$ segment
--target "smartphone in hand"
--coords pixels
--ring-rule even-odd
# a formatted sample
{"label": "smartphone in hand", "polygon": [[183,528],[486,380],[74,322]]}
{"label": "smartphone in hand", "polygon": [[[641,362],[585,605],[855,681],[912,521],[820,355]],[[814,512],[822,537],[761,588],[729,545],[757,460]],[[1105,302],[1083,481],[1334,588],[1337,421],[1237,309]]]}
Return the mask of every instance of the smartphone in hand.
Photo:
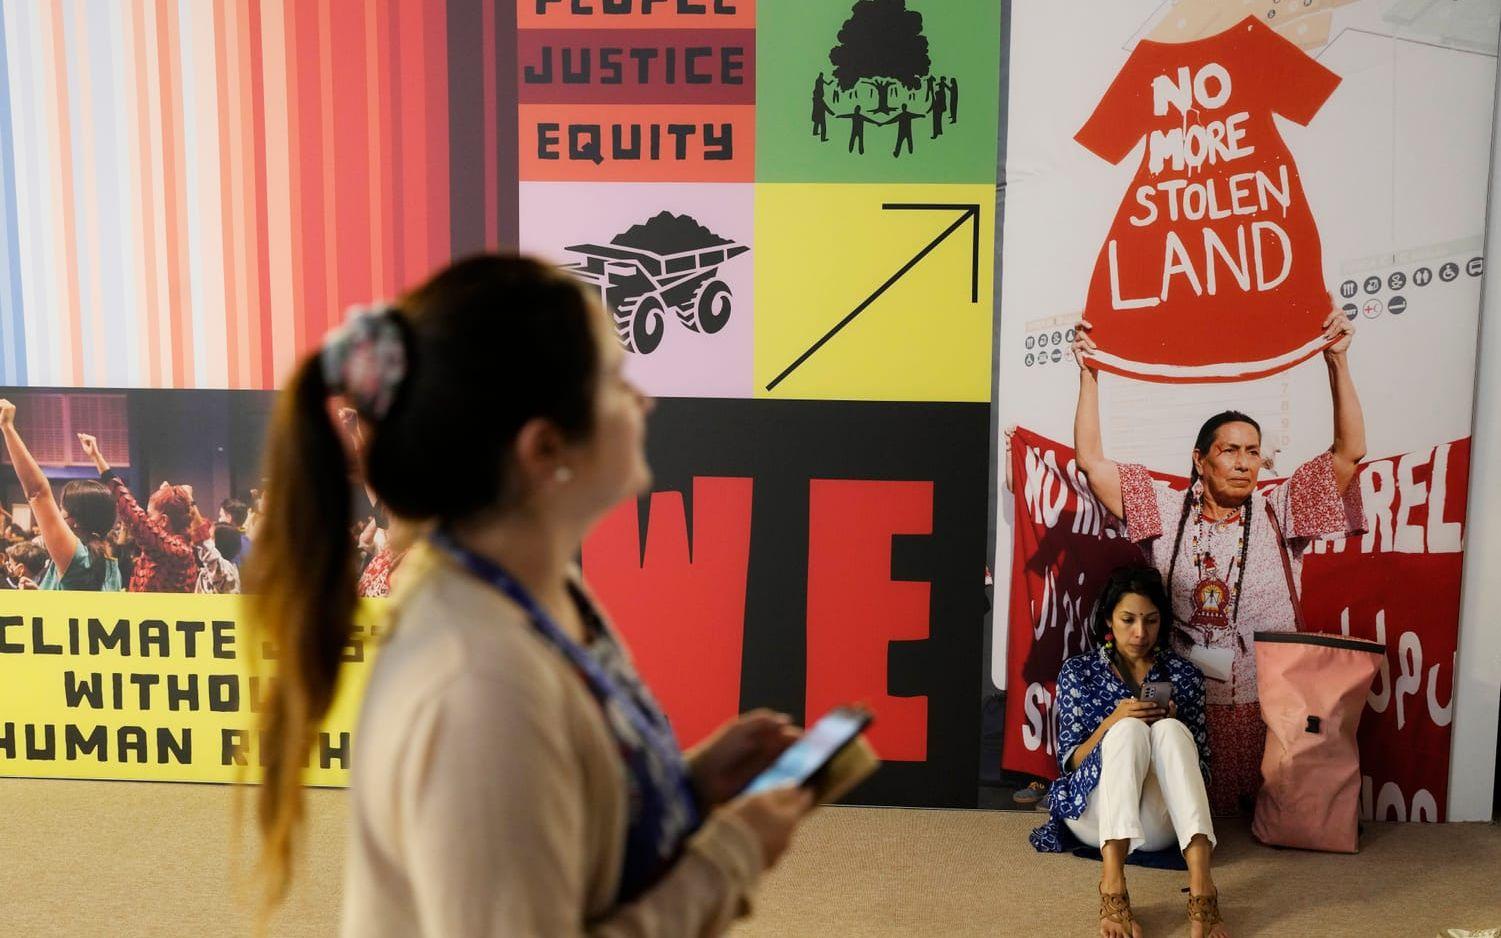
{"label": "smartphone in hand", "polygon": [[820,777],[846,748],[852,745],[873,719],[871,712],[859,707],[844,706],[833,709],[813,725],[770,766],[750,782],[743,793],[752,794],[782,785],[813,785],[817,790]]}
{"label": "smartphone in hand", "polygon": [[1139,694],[1139,700],[1155,703],[1166,711],[1171,700],[1173,688],[1170,682],[1164,681],[1160,682],[1144,682],[1141,686]]}

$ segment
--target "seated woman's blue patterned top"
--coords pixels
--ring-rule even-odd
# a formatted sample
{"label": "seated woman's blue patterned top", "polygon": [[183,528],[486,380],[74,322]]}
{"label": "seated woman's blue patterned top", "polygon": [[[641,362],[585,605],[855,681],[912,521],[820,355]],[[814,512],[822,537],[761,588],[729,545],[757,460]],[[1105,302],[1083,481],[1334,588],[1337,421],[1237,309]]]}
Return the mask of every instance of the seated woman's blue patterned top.
{"label": "seated woman's blue patterned top", "polygon": [[[1074,750],[1090,737],[1121,700],[1134,696],[1113,668],[1109,651],[1104,648],[1065,660],[1060,673],[1056,690],[1057,752],[1060,774],[1048,793],[1049,820],[1030,834],[1031,843],[1039,852],[1063,852],[1079,844],[1063,821],[1080,818],[1101,775],[1101,746],[1096,745],[1074,771],[1068,771],[1067,763]],[[1203,675],[1195,665],[1170,650],[1161,650],[1146,677],[1147,682],[1171,681],[1177,719],[1187,726],[1196,742],[1201,770],[1207,787],[1209,776],[1209,749],[1205,719]]]}

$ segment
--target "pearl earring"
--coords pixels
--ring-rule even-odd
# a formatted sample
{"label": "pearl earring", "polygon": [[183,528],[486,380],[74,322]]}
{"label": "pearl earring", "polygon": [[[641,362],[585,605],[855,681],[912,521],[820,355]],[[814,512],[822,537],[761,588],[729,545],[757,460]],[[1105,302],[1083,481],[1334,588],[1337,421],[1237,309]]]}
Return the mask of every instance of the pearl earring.
{"label": "pearl earring", "polygon": [[566,466],[560,466],[555,470],[554,477],[555,481],[559,484],[565,484],[572,480],[573,474],[570,468]]}

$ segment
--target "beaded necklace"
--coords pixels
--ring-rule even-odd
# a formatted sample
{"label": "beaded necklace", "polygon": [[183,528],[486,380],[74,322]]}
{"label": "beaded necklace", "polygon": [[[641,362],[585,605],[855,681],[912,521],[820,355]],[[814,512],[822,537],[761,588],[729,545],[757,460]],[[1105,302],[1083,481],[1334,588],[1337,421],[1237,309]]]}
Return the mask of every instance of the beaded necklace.
{"label": "beaded necklace", "polygon": [[1233,591],[1230,585],[1245,544],[1246,526],[1240,523],[1237,541],[1222,578],[1217,570],[1219,566],[1210,548],[1210,537],[1205,525],[1222,526],[1240,518],[1243,508],[1219,522],[1209,522],[1204,513],[1201,495],[1190,546],[1195,566],[1199,574],[1199,580],[1192,593],[1193,610],[1189,625],[1202,631],[1207,641],[1214,630],[1228,629],[1231,624],[1227,611],[1233,607],[1234,600]]}

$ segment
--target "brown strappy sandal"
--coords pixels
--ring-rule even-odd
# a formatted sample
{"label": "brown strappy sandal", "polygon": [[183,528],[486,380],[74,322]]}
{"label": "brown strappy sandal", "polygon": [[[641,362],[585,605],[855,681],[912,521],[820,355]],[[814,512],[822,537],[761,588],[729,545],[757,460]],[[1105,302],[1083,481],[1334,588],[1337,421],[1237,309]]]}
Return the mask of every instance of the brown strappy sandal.
{"label": "brown strappy sandal", "polygon": [[1106,894],[1101,887],[1100,921],[1108,921],[1123,926],[1126,935],[1130,936],[1134,935],[1134,917],[1130,902],[1129,892]]}
{"label": "brown strappy sandal", "polygon": [[1218,891],[1211,895],[1194,895],[1190,894],[1187,903],[1187,916],[1190,923],[1199,923],[1203,925],[1206,936],[1214,926],[1224,922],[1218,907]]}

